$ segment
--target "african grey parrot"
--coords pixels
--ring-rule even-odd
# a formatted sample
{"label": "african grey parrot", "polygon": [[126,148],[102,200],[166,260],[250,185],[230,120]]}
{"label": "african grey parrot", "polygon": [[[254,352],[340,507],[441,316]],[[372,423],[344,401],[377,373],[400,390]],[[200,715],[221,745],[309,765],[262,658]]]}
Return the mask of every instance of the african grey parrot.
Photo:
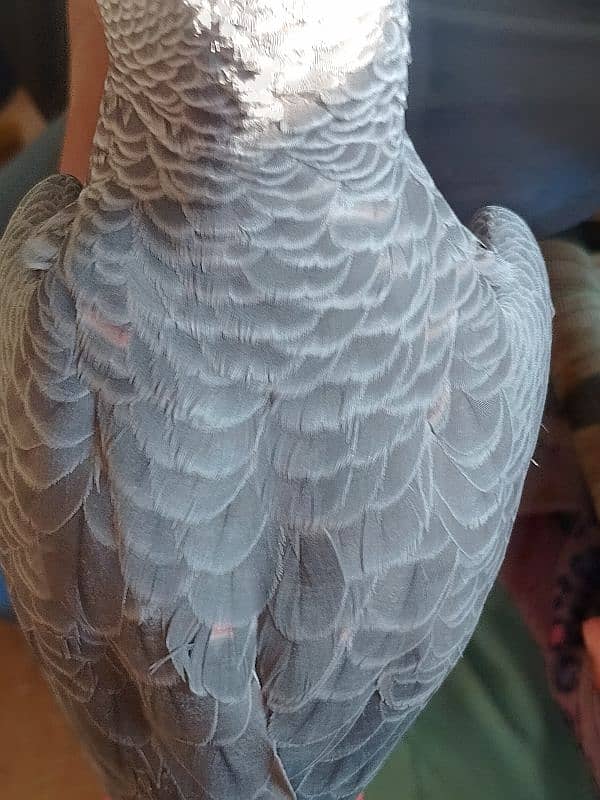
{"label": "african grey parrot", "polygon": [[18,618],[66,712],[99,766],[113,800],[182,800],[353,799],[365,786],[456,663],[470,638],[502,560],[538,434],[548,379],[552,308],[542,256],[524,223],[507,210],[488,208],[465,230],[438,192],[405,133],[409,36],[407,0],[99,0],[111,58],[87,186],[63,174],[44,180],[24,199],[5,234],[0,253],[0,476],[1,552]]}

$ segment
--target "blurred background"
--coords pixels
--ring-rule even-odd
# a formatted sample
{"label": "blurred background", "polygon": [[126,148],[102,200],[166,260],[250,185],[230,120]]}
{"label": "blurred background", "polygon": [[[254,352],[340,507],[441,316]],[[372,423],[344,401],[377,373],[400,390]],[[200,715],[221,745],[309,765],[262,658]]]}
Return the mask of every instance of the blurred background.
{"label": "blurred background", "polygon": [[37,136],[44,121],[57,117],[65,108],[67,96],[67,74],[68,64],[66,31],[64,21],[64,2],[60,0],[20,0],[16,2],[4,0],[0,7],[0,104],[4,106],[0,124],[0,159],[5,160]]}
{"label": "blurred background", "polygon": [[13,79],[28,91],[37,107],[46,118],[51,118],[59,114],[65,107],[67,94],[67,37],[64,21],[65,5],[63,0],[18,0],[3,0],[0,9],[0,45],[4,57],[14,71]]}
{"label": "blurred background", "polygon": [[[584,800],[600,796],[600,633],[600,295],[600,7],[595,0],[413,0],[413,53],[408,128],[424,161],[459,216],[466,222],[478,207],[487,203],[507,205],[525,218],[539,238],[546,257],[557,313],[551,387],[546,417],[503,574],[465,658],[367,794],[367,800],[540,800]],[[0,7],[0,235],[17,202],[32,185],[56,169],[62,140],[67,93],[68,50],[63,0],[2,0]],[[45,686],[11,617],[8,596],[0,581],[0,688],[0,799],[5,800],[95,800],[101,793]]]}

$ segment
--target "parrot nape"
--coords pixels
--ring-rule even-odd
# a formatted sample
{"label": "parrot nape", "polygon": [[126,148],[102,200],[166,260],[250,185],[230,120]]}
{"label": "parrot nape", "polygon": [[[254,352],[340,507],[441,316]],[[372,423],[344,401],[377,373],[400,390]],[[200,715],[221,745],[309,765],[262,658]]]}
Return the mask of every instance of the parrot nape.
{"label": "parrot nape", "polygon": [[407,0],[99,0],[110,60],[87,186],[64,174],[47,178],[27,195],[11,220],[0,249],[0,551],[17,616],[54,692],[96,763],[113,800],[355,800],[462,655],[501,565],[538,434],[546,394],[553,310],[542,256],[527,226],[511,212],[491,206],[478,214],[470,230],[462,226],[435,187],[405,131],[409,57],[409,20]]}

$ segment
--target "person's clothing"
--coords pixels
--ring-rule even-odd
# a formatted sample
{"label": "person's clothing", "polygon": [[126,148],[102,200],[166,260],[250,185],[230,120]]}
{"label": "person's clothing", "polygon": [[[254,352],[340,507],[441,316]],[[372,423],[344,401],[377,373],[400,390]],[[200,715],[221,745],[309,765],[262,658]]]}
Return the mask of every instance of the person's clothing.
{"label": "person's clothing", "polygon": [[582,756],[546,687],[542,659],[505,590],[498,586],[491,596],[477,631],[461,662],[408,734],[366,793],[366,800],[522,800],[592,800],[598,796]]}
{"label": "person's clothing", "polygon": [[0,237],[18,204],[27,192],[41,180],[56,170],[60,157],[64,132],[64,118],[61,117],[50,124],[41,137],[33,143],[24,151],[0,170]]}
{"label": "person's clothing", "polygon": [[1,574],[0,576],[0,617],[3,617],[9,615],[11,611],[10,600],[5,586]]}
{"label": "person's clothing", "polygon": [[521,214],[539,237],[551,236],[575,225],[600,210],[600,80],[600,4],[593,0],[415,0],[411,3],[413,60],[407,123],[413,142],[436,182],[458,215],[466,222],[481,205],[503,205]]}

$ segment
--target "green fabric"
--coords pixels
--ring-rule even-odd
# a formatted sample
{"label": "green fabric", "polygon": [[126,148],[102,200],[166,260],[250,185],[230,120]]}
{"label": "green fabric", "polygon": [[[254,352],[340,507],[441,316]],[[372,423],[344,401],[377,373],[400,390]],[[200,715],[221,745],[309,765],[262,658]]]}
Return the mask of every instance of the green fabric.
{"label": "green fabric", "polygon": [[593,800],[598,794],[583,758],[568,727],[548,691],[542,658],[504,590],[498,586],[490,598],[478,629],[463,659],[366,793],[367,800],[514,800]]}

